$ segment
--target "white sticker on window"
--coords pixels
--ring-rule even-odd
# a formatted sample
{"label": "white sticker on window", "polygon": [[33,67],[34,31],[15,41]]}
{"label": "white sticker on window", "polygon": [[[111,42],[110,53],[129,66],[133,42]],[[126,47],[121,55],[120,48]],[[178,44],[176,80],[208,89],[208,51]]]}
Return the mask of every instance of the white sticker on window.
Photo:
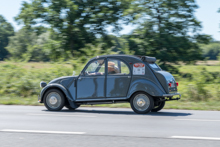
{"label": "white sticker on window", "polygon": [[145,75],[145,64],[141,63],[135,63],[133,66],[133,75]]}

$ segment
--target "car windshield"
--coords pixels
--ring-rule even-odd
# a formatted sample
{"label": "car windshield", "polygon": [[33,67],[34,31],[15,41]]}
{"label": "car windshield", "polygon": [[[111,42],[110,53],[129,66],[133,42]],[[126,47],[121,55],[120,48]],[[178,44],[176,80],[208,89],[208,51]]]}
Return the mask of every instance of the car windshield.
{"label": "car windshield", "polygon": [[94,75],[97,75],[97,74],[100,75],[98,74],[103,75],[105,72],[105,67],[104,60],[97,60],[91,63],[90,64],[86,70],[85,72],[89,74],[89,75],[93,75],[93,74],[90,73],[96,73]]}

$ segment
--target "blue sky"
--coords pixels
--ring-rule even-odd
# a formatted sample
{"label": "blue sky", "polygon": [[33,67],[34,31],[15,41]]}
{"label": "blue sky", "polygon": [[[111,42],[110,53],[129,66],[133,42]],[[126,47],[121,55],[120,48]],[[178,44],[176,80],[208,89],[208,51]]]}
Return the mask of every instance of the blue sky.
{"label": "blue sky", "polygon": [[[220,41],[220,13],[217,13],[217,11],[220,7],[220,0],[196,0],[197,3],[199,7],[199,9],[197,9],[195,14],[198,20],[201,21],[203,27],[202,32],[203,33],[211,35],[216,40]],[[23,1],[27,1],[29,2],[31,0],[0,0],[0,14],[4,16],[7,20],[9,22],[14,26],[15,30],[19,30],[21,27],[22,26],[18,26],[16,22],[14,21],[14,17],[18,15],[20,11],[21,5]],[[123,26],[124,29],[119,33],[122,34],[126,34],[131,32],[135,27],[133,26]]]}

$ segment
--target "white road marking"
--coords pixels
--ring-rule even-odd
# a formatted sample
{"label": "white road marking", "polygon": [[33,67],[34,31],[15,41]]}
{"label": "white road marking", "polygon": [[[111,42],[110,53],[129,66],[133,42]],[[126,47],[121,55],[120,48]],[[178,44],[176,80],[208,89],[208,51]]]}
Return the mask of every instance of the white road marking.
{"label": "white road marking", "polygon": [[219,122],[220,120],[212,120],[198,119],[174,119],[177,120],[190,121],[210,121],[208,122],[212,121],[215,122]]}
{"label": "white road marking", "polygon": [[212,137],[204,137],[190,136],[171,136],[171,138],[185,139],[193,139],[206,140],[220,140],[220,138]]}
{"label": "white road marking", "polygon": [[44,116],[66,116],[70,117],[68,116],[73,117],[93,117],[93,118],[98,116],[86,115],[68,115],[64,114],[66,115],[54,114],[37,114],[33,113],[29,113],[26,115],[31,115]]}
{"label": "white road marking", "polygon": [[39,133],[54,134],[84,134],[87,132],[70,132],[56,131],[48,131],[34,130],[14,130],[8,129],[4,129],[0,131],[3,132],[11,132],[26,133]]}

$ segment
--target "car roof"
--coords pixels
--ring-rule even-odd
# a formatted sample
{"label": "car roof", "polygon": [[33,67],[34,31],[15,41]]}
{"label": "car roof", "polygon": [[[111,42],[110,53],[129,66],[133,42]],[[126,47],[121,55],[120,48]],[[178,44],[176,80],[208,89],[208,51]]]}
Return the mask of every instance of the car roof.
{"label": "car roof", "polygon": [[141,58],[141,56],[132,55],[118,54],[113,54],[111,55],[105,55],[97,56],[93,58],[89,59],[91,60],[101,58],[112,57],[115,58],[113,57],[124,58],[132,58],[137,59],[141,61],[142,61]]}

